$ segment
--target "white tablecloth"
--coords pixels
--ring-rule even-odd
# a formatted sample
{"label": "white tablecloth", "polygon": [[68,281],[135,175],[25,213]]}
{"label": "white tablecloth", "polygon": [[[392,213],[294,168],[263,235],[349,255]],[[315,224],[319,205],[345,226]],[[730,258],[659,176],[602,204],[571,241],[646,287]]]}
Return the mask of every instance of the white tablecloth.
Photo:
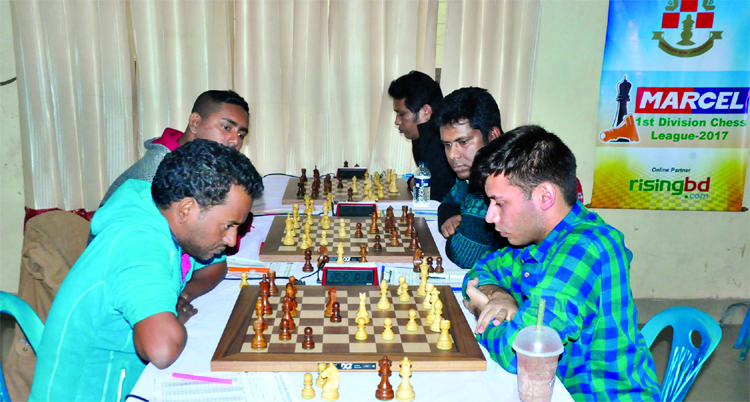
{"label": "white tablecloth", "polygon": [[[184,351],[176,362],[166,369],[160,370],[151,364],[147,366],[131,394],[152,401],[157,400],[154,387],[155,379],[168,377],[172,372],[196,374],[210,372],[210,361],[239,293],[239,282],[235,280],[224,280],[214,290],[192,302],[199,312],[187,322],[188,340]],[[488,371],[446,372],[415,372],[410,379],[416,394],[416,401],[518,401],[516,376],[507,372],[489,358],[486,350],[482,348],[487,360]],[[273,216],[260,216],[259,213],[281,207],[280,202],[288,177],[275,175],[264,178],[266,189],[264,196],[255,203],[253,210],[256,215],[252,229],[242,241],[238,257],[257,259],[260,245],[269,229]],[[377,372],[345,372],[341,371],[340,401],[377,401],[374,395],[380,380]],[[444,268],[456,268],[444,255],[445,239],[440,236],[434,216],[428,223],[439,249],[443,255]],[[555,386],[552,402],[573,401],[558,379]],[[298,384],[298,393],[303,389],[303,372],[288,373],[294,385]],[[397,362],[394,362],[394,373],[390,380],[395,389],[400,382]],[[474,316],[463,310],[472,330],[476,324]],[[315,400],[320,400],[320,392],[317,388]],[[293,273],[298,278],[304,275],[301,271]],[[309,280],[305,284],[312,285],[315,281]],[[436,203],[430,207],[436,209]],[[460,293],[455,296],[460,298]]]}

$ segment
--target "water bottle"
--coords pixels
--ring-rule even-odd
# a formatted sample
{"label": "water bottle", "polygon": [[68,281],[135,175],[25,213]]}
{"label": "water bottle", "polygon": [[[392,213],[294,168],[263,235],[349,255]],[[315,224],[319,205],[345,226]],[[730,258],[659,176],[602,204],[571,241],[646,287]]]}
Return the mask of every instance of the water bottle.
{"label": "water bottle", "polygon": [[420,162],[419,166],[415,172],[414,176],[413,203],[414,207],[421,208],[428,207],[430,200],[430,180],[431,176],[430,172],[426,167],[424,162]]}

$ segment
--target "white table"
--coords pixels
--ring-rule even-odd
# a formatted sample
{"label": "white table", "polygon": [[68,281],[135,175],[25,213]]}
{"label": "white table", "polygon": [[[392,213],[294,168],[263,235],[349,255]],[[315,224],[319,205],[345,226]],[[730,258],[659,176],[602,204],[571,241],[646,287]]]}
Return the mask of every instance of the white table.
{"label": "white table", "polygon": [[[154,401],[156,396],[154,386],[155,379],[168,377],[172,372],[197,374],[210,372],[210,361],[239,293],[239,282],[235,280],[224,280],[214,290],[192,302],[199,312],[187,322],[188,341],[185,348],[178,360],[167,369],[161,370],[149,363],[131,393],[147,400]],[[503,401],[518,401],[516,376],[507,372],[491,359],[485,349],[481,348],[487,360],[487,371],[447,372],[415,372],[410,379],[416,393],[416,401],[478,401],[482,400]],[[242,241],[239,255],[246,258],[257,259],[260,246],[274,217],[257,215],[261,211],[281,207],[280,202],[288,178],[284,176],[270,176],[263,180],[266,187],[265,195],[255,203],[253,210],[256,214],[252,230]],[[345,372],[341,371],[340,401],[377,401],[374,395],[380,378],[376,372]],[[427,222],[444,259],[444,268],[454,267],[443,253],[445,241],[439,233],[436,221]],[[572,401],[570,395],[558,380],[555,387],[552,402]],[[302,391],[304,373],[294,372],[289,374],[294,385],[298,384],[297,393]],[[394,361],[394,374],[389,379],[395,390],[401,380],[398,374],[398,364]],[[464,309],[464,314],[473,330],[476,324],[473,315]],[[316,389],[315,401],[320,401],[320,389]],[[292,273],[299,278],[305,274],[300,271]],[[306,284],[311,285],[315,281],[309,280]],[[456,295],[460,300],[460,292]]]}

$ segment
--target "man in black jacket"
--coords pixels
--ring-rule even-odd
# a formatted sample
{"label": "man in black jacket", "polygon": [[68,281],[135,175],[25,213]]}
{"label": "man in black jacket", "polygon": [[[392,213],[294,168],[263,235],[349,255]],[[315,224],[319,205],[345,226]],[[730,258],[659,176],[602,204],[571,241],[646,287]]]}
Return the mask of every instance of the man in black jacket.
{"label": "man in black jacket", "polygon": [[[406,139],[411,140],[414,160],[417,166],[423,161],[431,174],[430,187],[430,199],[442,202],[444,196],[451,190],[456,180],[456,175],[446,158],[444,148],[441,142],[439,128],[431,119],[433,112],[443,97],[439,84],[426,74],[418,71],[413,71],[391,82],[387,93],[393,98],[393,108],[396,115],[395,124]],[[413,177],[409,182],[409,189],[413,186]]]}

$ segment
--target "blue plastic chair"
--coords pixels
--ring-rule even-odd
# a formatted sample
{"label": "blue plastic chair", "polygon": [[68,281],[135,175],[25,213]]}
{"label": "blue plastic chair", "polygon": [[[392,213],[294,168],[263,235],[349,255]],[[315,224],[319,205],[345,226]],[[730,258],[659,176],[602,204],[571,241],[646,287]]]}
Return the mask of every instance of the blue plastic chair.
{"label": "blue plastic chair", "polygon": [[[38,316],[28,304],[17,296],[6,292],[0,291],[0,313],[6,313],[14,316],[17,322],[23,331],[31,347],[35,350],[40,341],[44,326]],[[1,367],[0,368],[0,401],[5,402],[11,402],[4,379]]]}
{"label": "blue plastic chair", "polygon": [[[641,331],[649,347],[665,327],[669,326],[673,327],[673,336],[669,362],[661,387],[661,394],[663,401],[682,401],[704,363],[717,346],[722,336],[721,326],[709,315],[697,309],[690,307],[674,307],[659,313],[647,322]],[[697,349],[690,338],[695,331],[699,332],[701,339],[701,344]]]}

